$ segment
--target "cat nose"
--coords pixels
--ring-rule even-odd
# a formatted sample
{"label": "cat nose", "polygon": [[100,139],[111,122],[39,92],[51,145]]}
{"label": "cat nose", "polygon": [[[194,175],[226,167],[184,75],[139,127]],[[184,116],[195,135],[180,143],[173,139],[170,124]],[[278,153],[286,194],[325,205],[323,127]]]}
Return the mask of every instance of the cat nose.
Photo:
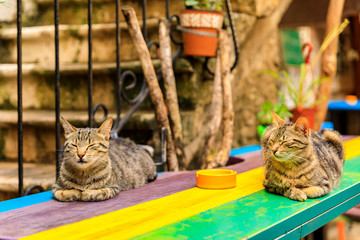
{"label": "cat nose", "polygon": [[81,161],[84,156],[84,154],[80,153],[78,153],[78,157],[79,157]]}

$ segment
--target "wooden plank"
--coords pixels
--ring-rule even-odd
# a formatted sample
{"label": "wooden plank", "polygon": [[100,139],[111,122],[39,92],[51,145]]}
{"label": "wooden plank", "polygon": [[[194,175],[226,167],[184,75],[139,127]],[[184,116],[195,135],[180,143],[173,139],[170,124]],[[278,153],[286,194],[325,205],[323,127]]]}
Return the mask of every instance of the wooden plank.
{"label": "wooden plank", "polygon": [[268,193],[263,190],[243,198],[193,216],[189,218],[137,237],[136,239],[204,239],[208,238],[217,239],[229,238],[238,239],[244,238],[255,239],[274,239],[292,231],[294,235],[301,231],[296,229],[299,225],[303,226],[304,233],[314,230],[323,224],[329,221],[357,204],[359,199],[360,185],[360,156],[346,161],[344,174],[341,185],[329,195],[318,199],[309,199],[304,202],[299,202],[293,201],[284,197]]}
{"label": "wooden plank", "polygon": [[[165,197],[106,214],[90,219],[67,225],[46,231],[23,238],[24,239],[52,239],[56,238],[77,239],[81,238],[88,239],[96,239],[100,237],[105,237],[111,239],[127,239],[175,222],[223,204],[246,196],[263,189],[262,183],[264,178],[263,168],[259,168],[237,175],[237,187],[231,189],[213,190],[194,188]],[[79,229],[87,229],[87,231],[79,231]]]}
{"label": "wooden plank", "polygon": [[[220,190],[207,190],[195,188],[152,201],[90,219],[30,236],[29,239],[37,239],[69,236],[92,238],[101,236],[112,238],[116,238],[120,236],[126,238],[133,237],[139,234],[147,232],[177,221],[193,215],[204,215],[203,211],[210,209],[212,213],[214,207],[245,196],[251,202],[243,205],[251,207],[243,208],[244,212],[241,218],[246,219],[244,215],[249,215],[248,212],[255,212],[254,216],[263,217],[261,213],[264,209],[263,205],[268,201],[272,202],[269,212],[273,213],[274,207],[279,205],[292,211],[298,207],[299,211],[308,206],[316,205],[321,199],[308,200],[304,203],[295,202],[281,196],[266,193],[265,191],[255,192],[263,188],[262,183],[263,179],[262,168],[260,168],[238,175],[238,185],[236,189]],[[310,212],[314,212],[318,215],[327,210],[327,207],[332,205],[328,201],[320,207],[318,206],[311,208]],[[336,205],[339,198],[348,198],[347,194],[352,192],[347,190],[346,193],[336,194],[331,198]],[[358,144],[359,138],[353,139],[346,143],[347,150]],[[291,219],[290,224],[286,221],[289,230],[294,229],[299,223]],[[77,230],[85,227],[94,231],[82,233]],[[279,229],[273,229],[269,232],[266,232],[262,237],[267,236],[272,231],[279,235]],[[272,224],[261,219],[255,219],[257,222],[266,223],[265,228]],[[302,218],[296,215],[295,219],[303,219],[309,216],[309,212],[307,210]],[[227,220],[222,219],[215,219],[214,222],[221,224]],[[279,219],[287,218],[292,215],[287,212]],[[238,215],[228,211],[227,214],[216,214],[230,217],[227,215]],[[174,229],[164,231],[174,236]],[[356,182],[360,180],[360,168],[358,172]],[[185,228],[182,224],[180,228],[175,230],[180,232]],[[253,220],[247,221],[250,225],[254,225]],[[338,189],[343,189],[347,182],[343,179],[344,186]],[[220,230],[215,225],[214,227],[215,231]],[[203,219],[202,219],[203,224],[208,222]],[[357,169],[350,166],[351,170]],[[255,203],[261,203],[260,207]],[[245,229],[251,229],[249,225]],[[110,224],[100,224],[105,222]],[[208,225],[203,228],[208,229]]]}
{"label": "wooden plank", "polygon": [[53,200],[52,199],[53,194],[52,196],[51,190],[46,192],[40,193],[11,200],[1,202],[0,205],[0,213],[29,206],[49,201]]}
{"label": "wooden plank", "polygon": [[[63,203],[52,200],[41,203],[34,206],[23,207],[8,212],[0,213],[0,219],[1,225],[0,232],[0,236],[6,236],[16,238],[22,237],[39,232],[80,221],[86,219],[110,212],[125,208],[148,201],[163,197],[192,188],[196,186],[195,179],[195,171],[188,171],[184,172],[166,172],[159,175],[157,180],[140,188],[122,192],[115,198],[103,202],[81,203],[83,202]],[[245,161],[239,164],[232,165],[224,168],[233,170],[239,173],[263,166],[262,165],[261,151],[254,151],[256,152],[244,154]],[[51,214],[51,218],[47,217]],[[5,203],[0,203],[1,206]]]}
{"label": "wooden plank", "polygon": [[352,197],[353,198],[348,199],[334,207],[314,218],[298,227],[283,235],[278,238],[280,240],[286,240],[299,239],[306,236],[307,235],[317,229],[329,222],[331,220],[335,218],[356,205],[360,202],[360,193]]}
{"label": "wooden plank", "polygon": [[[360,18],[359,14],[358,14],[353,17],[351,17],[350,21],[352,40],[352,47],[359,55],[360,51]],[[359,99],[360,97],[360,57],[353,59],[354,79],[356,90],[356,94]]]}
{"label": "wooden plank", "polygon": [[358,156],[360,156],[360,137],[358,137],[344,142],[345,154],[345,159],[349,159]]}
{"label": "wooden plank", "polygon": [[[157,199],[166,196],[195,187],[195,178],[194,172],[188,171],[189,172],[167,173],[161,174],[156,181],[146,185],[140,188],[122,192],[115,198],[104,202],[84,203],[80,202],[68,203],[62,203],[55,201],[49,201],[32,206],[25,207],[6,212],[0,214],[0,219],[1,225],[0,232],[0,236],[4,236],[16,238],[58,227],[64,225],[69,224],[110,212],[125,208],[151,200]],[[261,151],[256,151],[239,155],[246,160],[242,163],[230,166],[226,168],[241,172],[261,166],[262,162]],[[347,143],[345,144],[348,151],[353,145],[359,146],[358,140]],[[254,181],[255,178],[261,185],[261,179],[254,177],[246,181]],[[345,140],[350,139],[346,136]]]}

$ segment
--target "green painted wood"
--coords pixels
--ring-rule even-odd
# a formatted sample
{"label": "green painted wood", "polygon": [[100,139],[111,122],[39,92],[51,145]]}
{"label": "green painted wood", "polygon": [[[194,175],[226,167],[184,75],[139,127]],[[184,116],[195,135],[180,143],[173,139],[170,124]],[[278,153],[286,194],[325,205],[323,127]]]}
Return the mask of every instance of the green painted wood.
{"label": "green painted wood", "polygon": [[304,61],[301,49],[301,44],[299,34],[297,30],[295,29],[282,29],[281,32],[282,43],[285,61],[286,65],[291,65],[300,66]]}
{"label": "green painted wood", "polygon": [[359,204],[360,200],[360,193],[353,197],[341,203],[325,212],[303,224],[287,233],[286,233],[278,238],[276,239],[281,240],[286,240],[299,239],[304,237],[327,223],[331,220],[335,218],[356,205]]}
{"label": "green painted wood", "polygon": [[360,156],[347,160],[344,169],[341,185],[330,194],[324,197],[316,199],[309,199],[304,202],[299,202],[293,201],[284,197],[268,193],[263,190],[246,197],[236,200],[212,209],[193,216],[178,222],[139,236],[135,239],[144,239],[149,238],[160,239],[213,239],[232,238],[263,239],[273,239],[279,237],[285,238],[294,236],[296,238],[312,231],[341,214],[359,202],[360,184]]}

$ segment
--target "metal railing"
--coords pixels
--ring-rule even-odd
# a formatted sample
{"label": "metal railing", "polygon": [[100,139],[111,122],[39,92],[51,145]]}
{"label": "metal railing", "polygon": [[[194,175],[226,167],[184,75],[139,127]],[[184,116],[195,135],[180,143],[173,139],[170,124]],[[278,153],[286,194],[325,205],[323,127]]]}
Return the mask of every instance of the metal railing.
{"label": "metal railing", "polygon": [[[120,0],[116,0],[116,36],[115,40],[116,44],[116,94],[117,106],[116,119],[111,134],[111,138],[117,138],[119,133],[131,116],[138,108],[148,95],[148,90],[144,81],[138,94],[132,99],[126,95],[125,90],[133,87],[137,81],[135,73],[127,69],[121,73],[120,66],[120,31],[119,22]],[[22,0],[17,0],[17,58],[18,72],[17,76],[18,94],[18,160],[19,196],[29,195],[35,188],[41,191],[45,190],[40,186],[36,186],[30,187],[24,194],[23,173],[23,122],[22,115],[23,111],[22,106],[22,16]],[[56,166],[56,177],[58,177],[60,168],[61,149],[60,142],[60,80],[59,51],[59,0],[54,0],[55,53],[55,75],[54,79],[55,91],[55,108]],[[106,118],[108,113],[107,107],[103,104],[98,104],[93,107],[92,98],[92,84],[93,80],[92,69],[92,1],[88,0],[88,95],[88,122],[90,127],[94,127],[94,116],[101,107],[104,111],[104,118]],[[230,70],[233,70],[237,64],[238,58],[237,44],[235,38],[229,3],[230,0],[225,0],[226,7],[233,38],[233,43],[235,47],[235,60]],[[175,26],[171,27],[170,35],[172,42],[178,46],[173,57],[173,62],[179,56],[182,50],[182,42],[177,40],[173,36],[173,31],[177,31]],[[166,160],[166,148],[165,146],[166,132],[163,128],[160,135],[161,137],[161,155],[162,161],[158,164],[163,164]],[[175,15],[170,16],[169,11],[169,0],[165,0],[166,14],[166,18],[174,25],[180,25],[179,16]],[[144,39],[147,43],[146,12],[147,0],[142,0],[143,32]],[[132,106],[121,120],[121,111],[121,101],[122,99]],[[154,47],[158,48],[159,44],[155,42],[148,42],[148,49]],[[131,85],[124,88],[124,81],[129,78],[133,80]],[[160,68],[156,70],[157,78],[161,80],[162,74]],[[205,67],[211,74],[210,68],[208,69],[206,60]]]}

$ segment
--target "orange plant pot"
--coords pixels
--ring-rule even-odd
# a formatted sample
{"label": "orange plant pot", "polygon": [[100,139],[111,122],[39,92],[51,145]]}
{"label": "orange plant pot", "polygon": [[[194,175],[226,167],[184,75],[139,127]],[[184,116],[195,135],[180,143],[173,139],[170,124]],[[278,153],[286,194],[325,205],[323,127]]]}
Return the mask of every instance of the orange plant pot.
{"label": "orange plant pot", "polygon": [[305,117],[308,119],[309,123],[309,127],[312,129],[314,129],[315,120],[315,116],[317,112],[317,107],[312,107],[314,108],[295,108],[291,110],[291,112],[293,115],[293,116],[290,120],[295,123],[297,119],[301,117]]}
{"label": "orange plant pot", "polygon": [[[184,53],[185,55],[196,56],[203,56],[212,57],[216,55],[217,45],[218,39],[217,37],[203,36],[186,32],[182,32],[183,39]],[[217,29],[201,28],[191,27],[190,29],[192,30],[211,33],[217,33]]]}
{"label": "orange plant pot", "polygon": [[[223,16],[222,12],[216,11],[186,9],[181,11],[180,18],[180,22],[182,27],[190,30],[193,32],[189,32],[183,31],[182,34],[183,38],[184,54],[194,56],[201,56],[212,57],[216,55],[217,45],[218,40],[217,35],[218,30],[222,28]],[[206,36],[197,34],[192,31],[203,33],[210,33],[216,36]]]}

